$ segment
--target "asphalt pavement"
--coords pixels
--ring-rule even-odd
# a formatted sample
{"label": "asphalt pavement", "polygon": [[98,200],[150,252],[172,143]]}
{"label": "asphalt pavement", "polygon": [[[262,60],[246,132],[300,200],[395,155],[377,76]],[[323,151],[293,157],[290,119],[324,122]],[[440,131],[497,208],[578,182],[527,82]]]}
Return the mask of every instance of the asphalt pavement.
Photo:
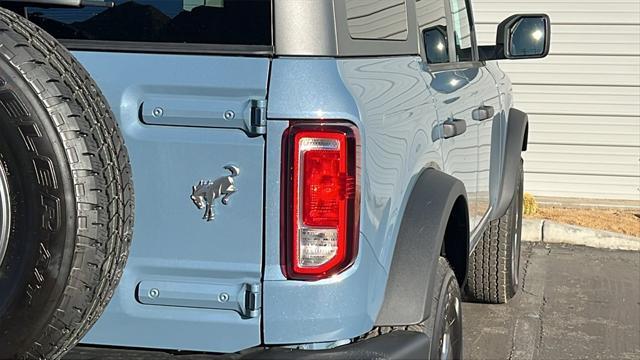
{"label": "asphalt pavement", "polygon": [[[608,250],[574,246],[538,243],[524,243],[521,263],[523,277],[521,291],[506,305],[490,305],[467,303],[463,305],[465,359],[636,359],[640,360],[640,252]],[[176,360],[197,359],[212,359],[204,354],[175,356],[167,353],[98,348],[77,347],[64,360],[164,359]]]}
{"label": "asphalt pavement", "polygon": [[465,343],[465,359],[640,359],[640,252],[619,251],[562,245],[528,244],[523,250],[521,263],[524,276],[521,291],[506,305],[463,304],[463,327]]}

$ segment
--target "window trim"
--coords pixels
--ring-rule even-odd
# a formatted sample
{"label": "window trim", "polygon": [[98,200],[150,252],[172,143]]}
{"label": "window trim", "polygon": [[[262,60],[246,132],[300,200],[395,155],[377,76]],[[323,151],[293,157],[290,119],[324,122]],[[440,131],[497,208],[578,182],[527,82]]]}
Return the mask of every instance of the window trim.
{"label": "window trim", "polygon": [[458,63],[457,50],[455,43],[455,33],[453,17],[453,12],[451,6],[451,0],[441,0],[445,2],[445,11],[447,22],[447,33],[448,45],[449,63]]}
{"label": "window trim", "polygon": [[274,52],[273,46],[267,45],[239,45],[217,44],[187,43],[145,42],[134,42],[102,40],[62,39],[57,39],[60,43],[70,50],[75,51],[119,52],[149,53],[170,54],[195,54],[239,56],[251,56],[268,57],[273,56]]}
{"label": "window trim", "polygon": [[479,49],[477,41],[475,21],[472,2],[471,0],[465,0],[471,35],[472,50],[473,62],[479,62]]}
{"label": "window trim", "polygon": [[466,61],[464,62],[445,63],[433,64],[428,64],[427,67],[430,72],[436,72],[458,70],[465,70],[473,68],[478,68],[486,66],[485,62],[479,61]]}

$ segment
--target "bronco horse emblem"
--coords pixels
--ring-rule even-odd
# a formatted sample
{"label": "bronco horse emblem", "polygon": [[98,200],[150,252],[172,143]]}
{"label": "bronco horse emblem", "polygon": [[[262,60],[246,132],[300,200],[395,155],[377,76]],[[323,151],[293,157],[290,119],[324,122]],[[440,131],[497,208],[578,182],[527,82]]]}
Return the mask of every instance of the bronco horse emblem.
{"label": "bronco horse emblem", "polygon": [[214,201],[220,197],[222,204],[227,205],[231,195],[237,191],[237,190],[234,184],[234,179],[239,173],[239,168],[232,165],[227,165],[224,168],[230,171],[231,175],[218,178],[214,182],[201,180],[197,185],[192,187],[192,193],[190,198],[198,209],[202,209],[206,208],[203,218],[207,221],[215,220]]}

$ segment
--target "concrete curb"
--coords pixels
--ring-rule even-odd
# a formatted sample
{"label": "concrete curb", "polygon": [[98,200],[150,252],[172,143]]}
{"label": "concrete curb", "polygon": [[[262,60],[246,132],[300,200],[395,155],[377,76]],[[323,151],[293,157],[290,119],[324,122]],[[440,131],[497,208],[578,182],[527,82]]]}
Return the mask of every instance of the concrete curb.
{"label": "concrete curb", "polygon": [[523,219],[522,228],[522,240],[532,242],[559,243],[609,249],[640,251],[640,238],[625,235],[611,232],[596,230],[589,228],[558,223],[546,220],[535,220]]}

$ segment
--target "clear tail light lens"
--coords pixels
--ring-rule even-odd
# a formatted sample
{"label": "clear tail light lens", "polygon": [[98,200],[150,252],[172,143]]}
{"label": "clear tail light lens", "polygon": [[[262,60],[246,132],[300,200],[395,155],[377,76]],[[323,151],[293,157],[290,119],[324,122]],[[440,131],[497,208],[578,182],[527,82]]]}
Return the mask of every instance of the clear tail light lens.
{"label": "clear tail light lens", "polygon": [[352,264],[357,253],[359,209],[360,196],[359,191],[358,154],[359,150],[357,132],[353,125],[332,123],[318,124],[294,124],[284,134],[283,179],[283,255],[283,268],[287,278],[309,280],[325,278],[344,270]]}

